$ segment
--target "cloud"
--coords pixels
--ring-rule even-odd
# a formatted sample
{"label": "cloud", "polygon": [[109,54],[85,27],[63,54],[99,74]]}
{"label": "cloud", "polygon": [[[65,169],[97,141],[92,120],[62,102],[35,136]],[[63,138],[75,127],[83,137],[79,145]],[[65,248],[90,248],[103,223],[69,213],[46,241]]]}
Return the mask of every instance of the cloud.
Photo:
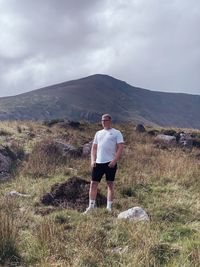
{"label": "cloud", "polygon": [[200,66],[200,38],[198,32],[198,26],[200,22],[200,2],[196,0],[180,0],[168,1],[150,0],[146,1],[142,0],[104,0],[100,1],[94,0],[77,1],[61,0],[57,1],[53,0],[34,1],[30,0],[0,0],[1,9],[0,14],[0,96],[13,95],[57,83],[90,75],[96,73],[104,73],[126,81],[132,85],[159,91],[182,92],[200,94],[200,80],[198,71]]}

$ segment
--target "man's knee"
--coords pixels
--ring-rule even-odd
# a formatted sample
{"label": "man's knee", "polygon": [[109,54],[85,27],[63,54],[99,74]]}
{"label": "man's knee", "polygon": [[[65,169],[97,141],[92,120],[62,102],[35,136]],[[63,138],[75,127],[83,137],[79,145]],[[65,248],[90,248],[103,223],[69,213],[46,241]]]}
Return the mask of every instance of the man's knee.
{"label": "man's knee", "polygon": [[107,185],[110,190],[113,190],[114,186],[114,182],[112,181],[107,181]]}
{"label": "man's knee", "polygon": [[91,191],[92,190],[96,190],[98,186],[99,182],[93,181],[91,181],[90,186]]}

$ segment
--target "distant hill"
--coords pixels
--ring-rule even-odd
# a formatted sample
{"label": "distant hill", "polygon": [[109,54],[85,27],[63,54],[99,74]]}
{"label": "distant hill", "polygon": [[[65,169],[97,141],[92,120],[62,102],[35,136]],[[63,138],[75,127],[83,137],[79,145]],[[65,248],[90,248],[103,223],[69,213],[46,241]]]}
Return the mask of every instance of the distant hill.
{"label": "distant hill", "polygon": [[200,129],[200,95],[192,95],[180,93],[169,93],[157,92],[139,88],[130,85],[125,82],[106,75],[97,74],[91,76],[46,87],[22,94],[16,96],[0,98],[0,120],[49,120],[59,118],[64,118],[72,120],[86,120],[92,122],[98,122],[102,113],[111,113],[116,122],[121,122],[128,121],[139,122],[149,124],[157,124],[161,126],[173,126],[187,128],[196,128]]}

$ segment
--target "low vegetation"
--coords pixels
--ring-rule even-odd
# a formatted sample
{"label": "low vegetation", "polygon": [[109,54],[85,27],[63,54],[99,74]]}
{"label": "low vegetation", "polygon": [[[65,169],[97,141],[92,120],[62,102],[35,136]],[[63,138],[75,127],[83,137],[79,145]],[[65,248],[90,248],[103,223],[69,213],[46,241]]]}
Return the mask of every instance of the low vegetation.
{"label": "low vegetation", "polygon": [[[0,266],[21,266],[44,267],[55,266],[59,267],[72,266],[78,267],[111,266],[149,267],[158,266],[172,267],[177,266],[183,267],[200,266],[200,149],[195,147],[191,150],[185,150],[177,146],[166,148],[155,146],[154,141],[154,136],[146,133],[137,133],[133,124],[116,125],[122,131],[126,144],[124,153],[120,161],[117,175],[114,207],[112,213],[107,213],[104,207],[99,208],[89,215],[84,215],[79,211],[60,206],[44,206],[40,201],[43,194],[50,192],[51,187],[57,183],[65,182],[74,175],[90,181],[90,157],[71,157],[61,158],[52,140],[58,140],[79,148],[84,144],[92,140],[94,133],[102,126],[97,124],[80,123],[76,128],[59,122],[41,124],[34,122],[27,122],[13,121],[13,122],[0,122],[0,145],[14,148],[21,155],[15,163],[12,169],[11,178],[0,182]],[[135,206],[140,206],[147,212],[150,218],[150,222],[132,222],[124,220],[117,220],[117,215],[122,211]],[[7,193],[13,190],[31,196],[29,197],[11,196]],[[106,195],[106,187],[105,180],[101,181],[100,188],[101,193]],[[164,129],[148,128],[149,131],[156,130],[160,133]],[[179,131],[184,129],[165,129],[173,131]],[[195,134],[200,136],[200,131],[194,130]]]}

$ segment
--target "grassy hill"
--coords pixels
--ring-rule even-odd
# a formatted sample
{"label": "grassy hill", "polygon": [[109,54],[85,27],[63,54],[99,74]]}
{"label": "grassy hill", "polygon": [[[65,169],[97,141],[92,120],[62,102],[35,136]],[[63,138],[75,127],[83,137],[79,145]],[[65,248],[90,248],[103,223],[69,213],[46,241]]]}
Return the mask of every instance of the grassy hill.
{"label": "grassy hill", "polygon": [[193,128],[200,128],[200,96],[194,95],[156,92],[135,87],[109,76],[97,74],[84,78],[50,86],[12,97],[0,98],[0,120],[48,120],[60,118],[64,118],[72,120],[84,120],[92,122],[97,122],[100,118],[102,113],[111,113],[116,122],[128,121],[145,123],[150,125],[171,126]]}
{"label": "grassy hill", "polygon": [[[93,214],[85,215],[73,209],[68,209],[61,206],[44,206],[39,200],[44,193],[50,192],[51,187],[57,183],[64,182],[74,175],[90,181],[90,158],[68,158],[64,161],[58,158],[54,150],[49,151],[42,148],[46,141],[57,140],[79,147],[93,138],[94,134],[101,126],[97,124],[83,123],[75,129],[71,127],[64,127],[58,123],[50,127],[36,122],[13,121],[13,122],[0,122],[0,145],[6,145],[30,155],[23,160],[18,160],[12,170],[12,179],[0,183],[0,266],[39,266],[43,267],[56,266],[100,266],[104,267],[117,266],[164,266],[168,267],[181,266],[189,267],[194,266],[200,266],[200,186],[199,149],[195,148],[190,151],[185,151],[179,147],[162,149],[154,145],[154,138],[145,133],[141,134],[135,132],[133,124],[121,124],[115,126],[123,132],[126,144],[123,156],[120,161],[116,180],[115,199],[112,213],[107,213],[104,206],[97,208]],[[150,215],[150,221],[134,223],[127,221],[120,221],[116,219],[118,213],[134,206],[140,206]],[[12,190],[31,195],[29,197],[10,197],[6,195]],[[104,178],[100,185],[101,194],[106,195],[106,186]],[[200,131],[192,131],[200,135]]]}

